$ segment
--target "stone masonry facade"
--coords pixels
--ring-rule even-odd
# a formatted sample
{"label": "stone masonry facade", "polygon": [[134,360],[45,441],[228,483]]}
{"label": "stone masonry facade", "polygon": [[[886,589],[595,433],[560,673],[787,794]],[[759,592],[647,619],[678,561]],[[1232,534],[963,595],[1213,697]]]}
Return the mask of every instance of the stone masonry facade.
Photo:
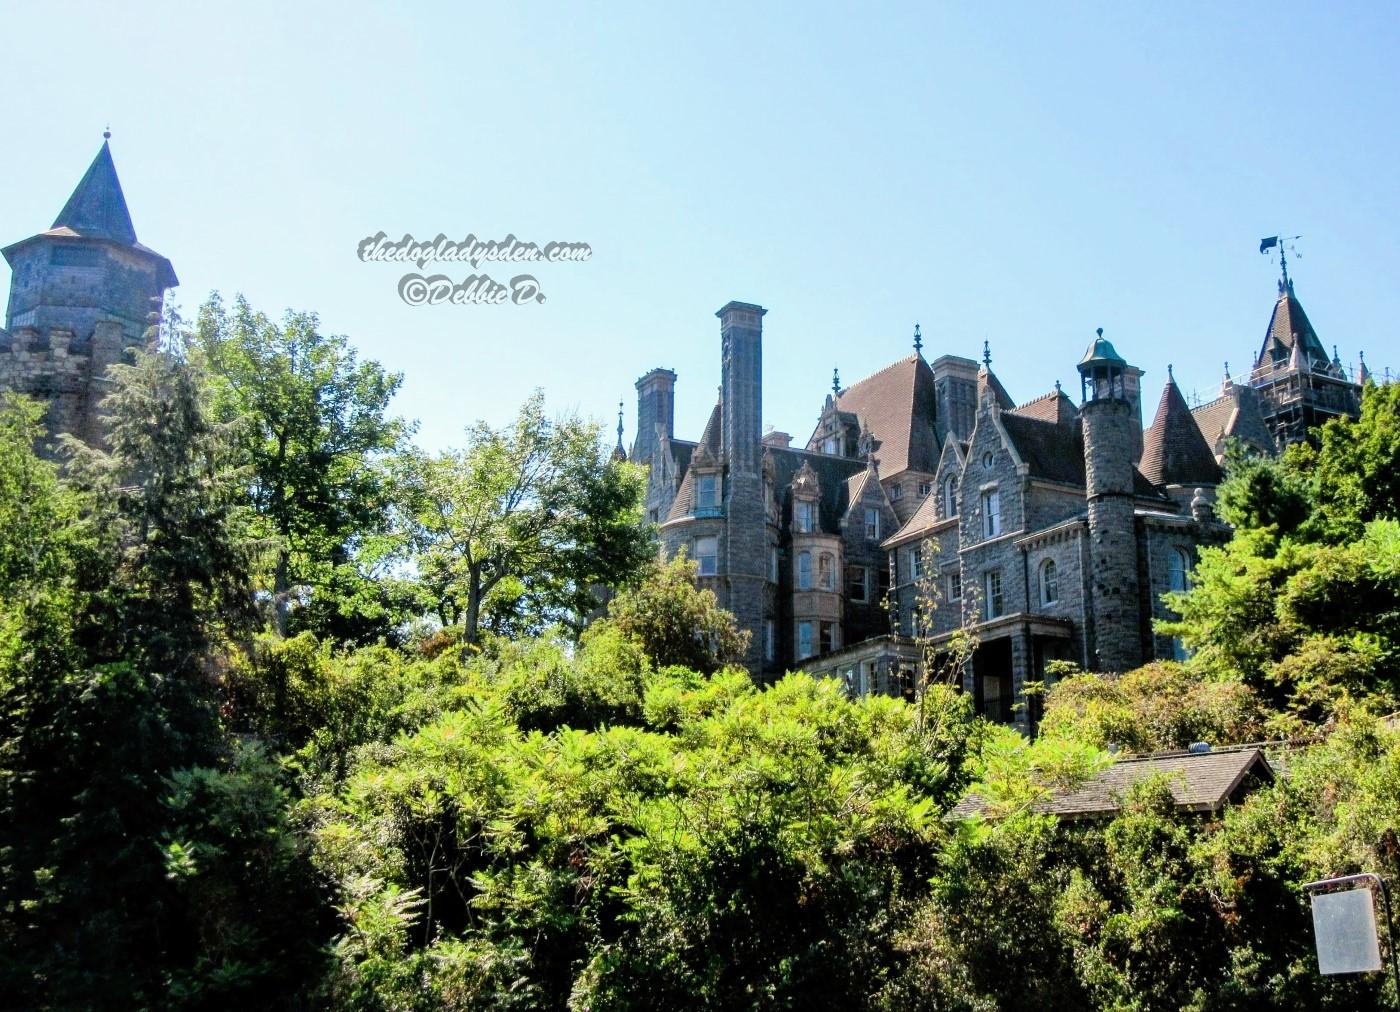
{"label": "stone masonry facade", "polygon": [[1172,617],[1165,594],[1186,589],[1200,546],[1221,544],[1231,535],[1213,508],[1225,446],[1233,439],[1267,454],[1284,440],[1269,428],[1260,392],[1227,377],[1219,399],[1192,411],[1169,374],[1151,426],[1143,427],[1141,370],[1126,362],[1100,333],[1078,364],[1082,387],[1078,403],[1059,388],[1017,406],[985,361],[944,354],[929,364],[916,331],[915,353],[846,388],[835,381],[804,448],[783,432],[762,432],[762,307],[732,302],[719,311],[722,390],[700,439],[682,440],[673,432],[677,374],[657,368],[638,379],[637,430],[629,458],[649,467],[646,508],[667,557],[683,550],[699,563],[700,585],[711,588],[752,636],[747,665],[760,682],[797,668],[844,679],[852,693],[912,694],[923,676],[923,657],[938,655],[961,629],[975,635],[977,648],[962,672],[962,686],[982,714],[1032,730],[1038,715],[1029,682],[1043,682],[1057,659],[1093,671],[1124,671],[1151,660],[1184,657],[1181,644],[1155,630],[1155,621]]}

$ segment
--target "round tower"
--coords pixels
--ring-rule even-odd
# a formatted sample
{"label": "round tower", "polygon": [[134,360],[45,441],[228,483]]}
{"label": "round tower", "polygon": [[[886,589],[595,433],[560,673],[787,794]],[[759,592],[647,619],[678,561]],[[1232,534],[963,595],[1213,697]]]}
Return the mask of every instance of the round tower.
{"label": "round tower", "polygon": [[1079,364],[1083,404],[1081,412],[1089,534],[1089,639],[1096,670],[1123,671],[1137,666],[1143,661],[1143,629],[1134,506],[1134,462],[1136,438],[1132,397],[1136,372],[1116,351],[1101,331]]}

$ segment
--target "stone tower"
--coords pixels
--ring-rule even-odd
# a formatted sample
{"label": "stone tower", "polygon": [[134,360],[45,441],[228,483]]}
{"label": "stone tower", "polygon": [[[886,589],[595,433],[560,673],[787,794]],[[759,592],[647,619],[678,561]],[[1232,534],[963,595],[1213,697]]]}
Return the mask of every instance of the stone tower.
{"label": "stone tower", "polygon": [[1360,410],[1360,385],[1352,382],[1337,355],[1330,359],[1294,292],[1293,283],[1285,271],[1278,285],[1278,297],[1250,377],[1250,384],[1258,393],[1265,423],[1279,447],[1307,439],[1310,430],[1323,424],[1330,418],[1342,416],[1358,417]]}
{"label": "stone tower", "polygon": [[1081,412],[1089,534],[1089,632],[1094,668],[1106,671],[1124,671],[1138,666],[1143,660],[1142,623],[1135,524],[1134,462],[1139,431],[1133,423],[1136,410],[1129,387],[1130,367],[1102,335],[1102,330],[1078,366],[1082,383],[1083,404]]}
{"label": "stone tower", "polygon": [[721,453],[725,469],[724,496],[726,544],[722,548],[727,589],[726,606],[735,614],[740,627],[751,632],[746,665],[753,671],[762,670],[768,547],[762,469],[762,318],[766,311],[760,306],[731,301],[717,312],[721,328],[722,352],[721,416]]}
{"label": "stone tower", "polygon": [[650,464],[658,439],[658,427],[668,440],[674,437],[674,393],[676,373],[668,369],[655,368],[637,380],[637,418],[636,433],[630,456],[631,461]]}
{"label": "stone tower", "polygon": [[66,431],[93,444],[101,441],[98,407],[106,392],[106,368],[121,360],[126,349],[144,345],[149,327],[158,319],[165,291],[178,283],[170,261],[138,242],[105,135],[103,145],[50,229],[6,247],[2,251],[12,270],[5,331],[0,331],[0,390],[14,390],[48,402],[46,425],[50,438]]}

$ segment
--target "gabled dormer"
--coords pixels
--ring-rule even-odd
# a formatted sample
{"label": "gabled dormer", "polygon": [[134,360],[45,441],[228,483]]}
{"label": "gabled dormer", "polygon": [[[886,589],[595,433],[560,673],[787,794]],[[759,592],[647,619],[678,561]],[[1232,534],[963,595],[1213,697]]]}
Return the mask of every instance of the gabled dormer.
{"label": "gabled dormer", "polygon": [[989,370],[983,369],[983,376],[991,381],[984,386],[976,422],[970,439],[959,483],[961,526],[964,544],[987,541],[1021,528],[1023,521],[1024,480],[1029,470],[1002,422],[1003,404],[1009,399]]}
{"label": "gabled dormer", "polygon": [[722,465],[705,443],[701,442],[692,454],[686,481],[690,484],[692,493],[690,515],[697,517],[722,517],[724,510],[724,478]]}
{"label": "gabled dormer", "polygon": [[935,474],[931,494],[934,498],[933,515],[940,521],[954,518],[961,514],[961,485],[966,464],[965,444],[958,438],[950,438],[945,442]]}
{"label": "gabled dormer", "polygon": [[792,508],[791,530],[794,535],[811,534],[819,532],[821,527],[821,490],[819,478],[808,461],[804,460],[795,474],[790,485]]}

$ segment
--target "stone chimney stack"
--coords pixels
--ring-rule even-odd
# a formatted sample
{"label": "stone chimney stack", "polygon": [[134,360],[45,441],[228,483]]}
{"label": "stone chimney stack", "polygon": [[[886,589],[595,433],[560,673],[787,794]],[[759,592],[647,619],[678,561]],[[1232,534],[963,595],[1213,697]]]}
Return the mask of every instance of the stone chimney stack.
{"label": "stone chimney stack", "polygon": [[677,377],[675,372],[662,368],[655,368],[636,381],[637,399],[637,417],[636,434],[629,458],[633,463],[650,464],[658,439],[658,426],[668,439],[674,438],[674,388]]}
{"label": "stone chimney stack", "polygon": [[735,615],[740,628],[749,631],[750,637],[745,663],[752,672],[764,669],[763,653],[768,546],[762,471],[762,318],[766,311],[760,306],[732,301],[715,314],[720,318],[722,346],[721,420],[721,452],[724,468],[723,602]]}
{"label": "stone chimney stack", "polygon": [[762,395],[762,318],[767,311],[758,305],[730,302],[717,312],[721,325],[722,353],[722,405],[721,432],[722,452],[732,475],[757,475],[760,471]]}

